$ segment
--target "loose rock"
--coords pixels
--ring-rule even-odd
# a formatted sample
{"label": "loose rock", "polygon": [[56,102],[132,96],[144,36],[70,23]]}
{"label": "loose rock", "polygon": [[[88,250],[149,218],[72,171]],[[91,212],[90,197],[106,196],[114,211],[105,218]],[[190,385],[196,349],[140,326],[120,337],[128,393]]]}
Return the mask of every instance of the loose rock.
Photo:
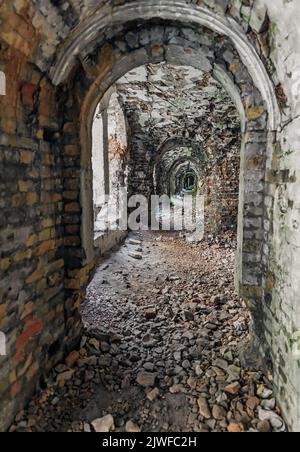
{"label": "loose rock", "polygon": [[198,401],[198,403],[200,415],[206,419],[210,419],[212,417],[211,413],[207,400],[204,398],[199,398]]}
{"label": "loose rock", "polygon": [[114,419],[111,415],[107,415],[101,418],[97,419],[96,419],[91,423],[95,431],[99,433],[103,433],[110,432],[114,430],[115,430]]}
{"label": "loose rock", "polygon": [[140,427],[136,425],[136,424],[131,421],[129,421],[126,423],[125,430],[126,432],[131,433],[136,433],[141,432],[141,431]]}
{"label": "loose rock", "polygon": [[155,385],[156,378],[156,374],[144,371],[143,369],[142,371],[140,371],[137,377],[137,383],[142,386],[147,387],[151,386],[150,387]]}

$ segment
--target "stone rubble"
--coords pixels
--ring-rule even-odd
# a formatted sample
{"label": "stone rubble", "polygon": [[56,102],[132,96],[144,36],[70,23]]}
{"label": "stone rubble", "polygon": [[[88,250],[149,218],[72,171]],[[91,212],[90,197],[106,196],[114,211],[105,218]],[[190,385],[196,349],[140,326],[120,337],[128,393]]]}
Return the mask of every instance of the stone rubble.
{"label": "stone rubble", "polygon": [[113,417],[111,415],[107,415],[100,419],[95,419],[91,424],[96,432],[99,433],[104,433],[112,431],[115,429]]}
{"label": "stone rubble", "polygon": [[[243,303],[235,294],[233,283],[234,250],[228,243],[209,245],[206,241],[197,247],[187,243],[183,237],[163,235],[147,234],[142,245],[146,256],[141,262],[133,262],[127,258],[132,245],[128,243],[115,255],[111,257],[105,270],[98,273],[90,286],[86,303],[82,311],[85,329],[80,349],[71,353],[63,364],[57,366],[47,379],[47,386],[16,419],[10,431],[139,432],[278,432],[285,431],[285,425],[274,397],[271,377],[258,370],[242,367],[237,348],[249,333],[249,315]],[[100,283],[107,275],[111,275],[109,284],[104,286]]]}

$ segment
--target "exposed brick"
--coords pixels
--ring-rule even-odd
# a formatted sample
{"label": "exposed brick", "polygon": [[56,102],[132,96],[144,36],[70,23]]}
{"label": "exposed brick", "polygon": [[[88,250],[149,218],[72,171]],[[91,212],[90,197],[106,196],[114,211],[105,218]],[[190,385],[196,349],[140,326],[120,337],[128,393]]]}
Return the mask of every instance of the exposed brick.
{"label": "exposed brick", "polygon": [[12,385],[11,390],[11,396],[14,398],[21,392],[22,388],[21,382],[17,381]]}
{"label": "exposed brick", "polygon": [[74,351],[70,353],[66,359],[66,365],[70,368],[74,367],[79,358],[79,353],[76,351]]}
{"label": "exposed brick", "polygon": [[35,100],[35,96],[36,96],[38,90],[38,86],[34,84],[25,82],[24,84],[23,82],[21,89],[22,101],[24,105],[28,107],[33,108]]}
{"label": "exposed brick", "polygon": [[37,334],[40,333],[43,328],[43,322],[39,320],[31,324],[30,324],[18,339],[17,341],[17,345],[20,347],[24,346],[27,341]]}
{"label": "exposed brick", "polygon": [[5,258],[0,261],[0,266],[1,270],[6,271],[9,269],[10,265],[11,262],[9,258]]}
{"label": "exposed brick", "polygon": [[47,253],[50,251],[54,250],[56,247],[56,241],[54,240],[49,240],[44,242],[40,245],[39,246],[37,251],[37,255],[42,255]]}
{"label": "exposed brick", "polygon": [[30,259],[32,256],[32,250],[28,249],[30,250],[22,251],[18,252],[14,257],[14,261],[17,262],[18,262]]}
{"label": "exposed brick", "polygon": [[28,371],[26,375],[26,377],[27,381],[30,381],[38,372],[40,368],[39,364],[37,363],[38,362],[34,363]]}
{"label": "exposed brick", "polygon": [[26,284],[31,284],[36,282],[43,278],[44,272],[43,270],[37,270],[31,274],[26,280]]}
{"label": "exposed brick", "polygon": [[27,204],[30,206],[32,206],[37,203],[38,197],[37,193],[33,192],[29,193],[27,193],[26,200]]}
{"label": "exposed brick", "polygon": [[32,164],[34,159],[34,153],[29,151],[21,151],[20,155],[20,159],[21,163],[28,165]]}
{"label": "exposed brick", "polygon": [[81,207],[79,203],[75,202],[71,203],[65,205],[65,210],[67,213],[74,212],[74,213],[79,212],[81,211]]}

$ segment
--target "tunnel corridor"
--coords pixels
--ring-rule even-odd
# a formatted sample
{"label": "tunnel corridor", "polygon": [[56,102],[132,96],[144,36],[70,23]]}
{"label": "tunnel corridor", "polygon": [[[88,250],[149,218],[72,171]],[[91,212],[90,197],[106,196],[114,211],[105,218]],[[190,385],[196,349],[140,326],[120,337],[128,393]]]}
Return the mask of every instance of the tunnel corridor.
{"label": "tunnel corridor", "polygon": [[0,2],[0,431],[174,431],[300,431],[300,303],[300,220],[299,146],[300,90],[299,9],[296,0],[4,0]]}

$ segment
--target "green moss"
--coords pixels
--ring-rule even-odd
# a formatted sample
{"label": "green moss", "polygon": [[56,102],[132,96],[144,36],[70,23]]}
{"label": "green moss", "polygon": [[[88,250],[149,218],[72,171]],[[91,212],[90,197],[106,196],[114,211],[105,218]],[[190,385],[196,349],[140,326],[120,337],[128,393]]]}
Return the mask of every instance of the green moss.
{"label": "green moss", "polygon": [[244,20],[248,23],[250,22],[251,16],[242,12],[241,15]]}
{"label": "green moss", "polygon": [[294,150],[290,149],[286,151],[285,154],[287,156],[292,155],[294,152]]}
{"label": "green moss", "polygon": [[[278,27],[277,27],[276,23],[272,22],[270,22],[269,29],[269,42],[270,50],[273,51],[275,47],[275,35],[276,35],[278,31]],[[280,48],[280,45],[279,46]]]}
{"label": "green moss", "polygon": [[269,31],[269,33],[273,36],[277,33],[278,29],[277,24],[273,22],[270,22]]}
{"label": "green moss", "polygon": [[245,20],[249,25],[250,19],[251,21],[252,8],[251,8],[247,6],[242,6],[241,11],[240,9],[240,14],[243,20]]}

